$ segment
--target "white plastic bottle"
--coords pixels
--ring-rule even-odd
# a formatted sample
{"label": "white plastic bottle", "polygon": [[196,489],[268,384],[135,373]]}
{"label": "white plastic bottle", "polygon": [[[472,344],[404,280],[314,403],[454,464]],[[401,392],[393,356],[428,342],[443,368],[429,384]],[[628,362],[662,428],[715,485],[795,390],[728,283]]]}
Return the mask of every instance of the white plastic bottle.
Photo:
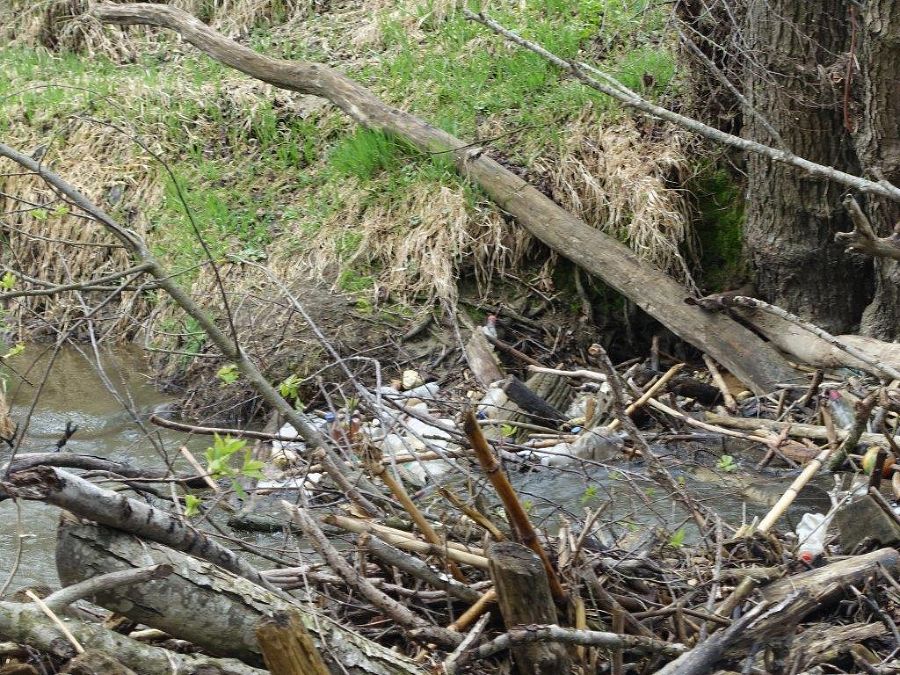
{"label": "white plastic bottle", "polygon": [[798,549],[798,557],[805,562],[810,563],[824,551],[825,540],[828,527],[828,523],[825,515],[818,513],[805,513],[796,529],[799,542]]}

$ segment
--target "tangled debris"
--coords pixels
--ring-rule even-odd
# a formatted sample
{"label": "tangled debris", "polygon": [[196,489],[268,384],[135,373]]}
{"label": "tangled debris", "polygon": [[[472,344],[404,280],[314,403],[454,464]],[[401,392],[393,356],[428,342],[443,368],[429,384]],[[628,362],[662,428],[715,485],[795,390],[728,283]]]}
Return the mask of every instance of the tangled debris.
{"label": "tangled debris", "polygon": [[[510,657],[517,671],[694,673],[726,668],[748,672],[893,672],[897,630],[900,521],[891,502],[900,498],[900,478],[893,468],[897,390],[860,373],[812,371],[807,385],[788,385],[766,397],[755,397],[708,359],[706,371],[687,374],[681,362],[662,372],[649,366],[664,354],[614,367],[596,344],[585,362],[552,368],[497,358],[515,352],[537,363],[540,355],[523,340],[511,345],[478,328],[472,334],[500,346],[486,355],[497,369],[529,373],[524,383],[512,373],[482,390],[469,369],[447,374],[439,384],[410,369],[388,385],[366,387],[352,379],[344,403],[317,414],[318,431],[337,445],[350,485],[336,486],[324,464],[331,461],[284,424],[274,433],[204,428],[154,417],[159,424],[256,437],[265,475],[245,486],[246,499],[232,503],[229,526],[289,532],[283,545],[258,547],[234,538],[232,543],[279,564],[261,571],[201,532],[224,526],[218,512],[231,501],[228,481],[201,476],[177,476],[177,485],[203,498],[202,518],[196,522],[166,514],[171,505],[161,493],[148,504],[78,477],[71,468],[112,470],[121,481],[154,474],[75,455],[17,455],[9,465],[2,496],[47,501],[75,514],[60,523],[57,563],[66,588],[39,601],[21,597],[0,603],[5,660],[53,672],[99,649],[135,672],[163,672],[161,653],[189,668],[218,668],[220,672],[338,672],[501,672]],[[522,498],[515,486],[523,475],[569,474],[589,492],[598,470],[622,473],[608,498],[563,505],[549,517]],[[774,478],[787,486],[767,514],[732,522],[697,489],[704,481],[732,491]],[[826,463],[840,475],[824,513],[804,512],[795,533],[777,527],[809,479]],[[318,659],[323,670],[290,670],[276,664],[286,644]],[[629,499],[642,503],[647,528],[626,527],[618,506]],[[671,505],[667,514],[647,485],[655,482]],[[52,617],[68,612],[66,642]],[[353,478],[367,474],[375,491]]]}

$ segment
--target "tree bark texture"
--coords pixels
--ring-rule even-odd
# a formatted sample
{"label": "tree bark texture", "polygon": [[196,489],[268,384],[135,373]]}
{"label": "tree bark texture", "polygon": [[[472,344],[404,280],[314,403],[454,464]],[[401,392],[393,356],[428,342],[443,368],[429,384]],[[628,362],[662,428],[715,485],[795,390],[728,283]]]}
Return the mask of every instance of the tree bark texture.
{"label": "tree bark texture", "polygon": [[[115,655],[120,662],[143,675],[170,675],[174,672],[183,673],[213,672],[228,675],[265,675],[266,671],[252,667],[234,659],[222,659],[200,654],[181,654],[158,647],[144,644],[96,624],[88,623],[69,618],[65,624],[85,650],[95,649]],[[34,604],[0,601],[0,633],[6,638],[54,655],[62,659],[69,659],[75,656],[75,650],[63,636],[56,625]]]}
{"label": "tree bark texture", "polygon": [[772,348],[731,319],[683,304],[687,291],[673,279],[639,259],[630,249],[565,211],[532,186],[483,153],[483,148],[474,148],[451,135],[403,111],[387,105],[361,86],[323,64],[267,58],[217,33],[197,19],[173,7],[156,4],[98,4],[90,12],[101,21],[119,24],[148,24],[175,30],[187,41],[220,62],[278,87],[326,98],[363,126],[394,134],[427,152],[451,152],[461,173],[480,185],[499,207],[514,217],[534,236],[617,290],[682,338],[706,352],[759,393],[770,391],[777,382],[789,381],[795,374],[785,360]]}
{"label": "tree bark texture", "polygon": [[193,643],[214,654],[236,658],[255,666],[263,666],[263,659],[257,641],[256,630],[261,620],[279,611],[297,611],[305,627],[311,634],[332,672],[354,675],[418,675],[422,670],[413,662],[371,641],[310,608],[292,604],[261,587],[215,566],[157,544],[149,543],[107,527],[66,517],[60,522],[57,547],[57,566],[61,583],[68,585],[108,572],[159,563],[170,564],[175,571],[163,580],[114,589],[91,598],[93,602],[136,621]]}
{"label": "tree bark texture", "polygon": [[[861,71],[862,87],[862,110],[856,122],[858,126],[854,138],[857,152],[864,174],[878,180],[883,179],[900,185],[900,67],[900,5],[894,0],[868,0],[862,9],[856,9],[854,15],[860,46],[858,57]],[[900,261],[878,257],[874,261],[875,275],[875,296],[863,315],[862,330],[865,334],[885,340],[900,339]],[[900,222],[900,204],[871,196],[866,199],[864,209],[877,234],[882,237],[890,235],[895,224]]]}
{"label": "tree bark texture", "polygon": [[[835,183],[817,179],[753,153],[747,157],[748,186],[745,233],[747,252],[755,269],[757,287],[762,297],[834,333],[852,332],[860,320],[862,311],[871,297],[871,262],[848,254],[834,240],[835,232],[853,229],[841,201],[843,189]],[[750,104],[777,130],[789,151],[815,162],[851,172],[858,171],[853,145],[844,126],[844,79],[847,67],[845,53],[850,47],[850,0],[750,0],[744,30],[749,52],[745,56],[745,94]],[[762,142],[776,144],[759,121],[751,116],[745,120],[745,136]]]}

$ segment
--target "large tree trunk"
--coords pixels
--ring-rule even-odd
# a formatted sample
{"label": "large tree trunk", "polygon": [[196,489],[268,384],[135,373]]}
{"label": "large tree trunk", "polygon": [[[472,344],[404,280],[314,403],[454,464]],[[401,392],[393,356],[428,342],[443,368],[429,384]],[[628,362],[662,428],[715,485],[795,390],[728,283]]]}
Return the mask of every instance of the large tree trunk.
{"label": "large tree trunk", "polygon": [[[856,256],[848,256],[834,240],[834,233],[851,229],[848,215],[841,204],[842,188],[754,154],[747,159],[748,187],[745,239],[761,297],[825,328],[832,333],[853,332],[871,295],[871,263]],[[843,100],[846,58],[841,55],[850,48],[849,0],[750,0],[744,28],[750,52],[745,55],[745,93],[750,103],[779,133],[787,149],[814,162],[852,172],[857,170],[852,144],[844,127]],[[760,122],[749,115],[745,120],[745,136],[777,146]]]}
{"label": "large tree trunk", "polygon": [[[895,0],[868,0],[857,23],[860,46],[859,54],[862,82],[862,113],[856,121],[858,127],[854,139],[864,174],[877,180],[884,179],[896,185],[900,184],[900,45],[900,4]],[[882,339],[893,340],[900,338],[900,262],[886,258],[875,258],[875,298],[864,313],[862,327],[865,334]],[[900,203],[869,197],[865,205],[865,211],[879,236],[889,235],[900,218]]]}
{"label": "large tree trunk", "polygon": [[286,61],[268,58],[220,35],[190,15],[171,6],[156,4],[100,4],[92,6],[90,14],[103,22],[122,24],[150,24],[178,31],[184,39],[221,62],[278,87],[325,97],[362,125],[399,136],[419,148],[431,152],[451,152],[460,171],[480,186],[502,209],[513,216],[537,238],[622,293],[680,337],[712,356],[758,393],[769,391],[779,382],[789,381],[796,376],[788,364],[773,348],[731,319],[685,305],[686,290],[671,278],[643,261],[624,245],[573,216],[483,152],[409,114],[386,105],[366,89],[327,66],[316,63]]}

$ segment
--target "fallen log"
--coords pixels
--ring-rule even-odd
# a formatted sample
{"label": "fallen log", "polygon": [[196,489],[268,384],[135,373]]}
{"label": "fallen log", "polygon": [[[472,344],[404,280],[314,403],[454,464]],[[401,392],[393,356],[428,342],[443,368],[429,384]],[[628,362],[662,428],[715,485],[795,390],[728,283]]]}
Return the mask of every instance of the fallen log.
{"label": "fallen log", "polygon": [[[829,440],[827,430],[825,426],[779,421],[761,418],[747,418],[724,415],[710,412],[705,412],[704,417],[709,423],[729,428],[753,431],[764,429],[780,432],[787,430],[788,436],[816,440]],[[860,437],[859,441],[868,444],[888,445],[888,442],[883,434],[863,432]],[[850,433],[848,429],[835,429],[834,433],[838,441],[844,440]],[[897,442],[900,442],[900,437],[896,437]]]}
{"label": "fallen log", "polygon": [[17,454],[5,467],[0,465],[0,474],[11,473],[22,471],[39,466],[53,466],[61,468],[70,468],[95,471],[105,471],[126,478],[143,479],[176,480],[189,487],[196,488],[203,488],[208,487],[201,476],[173,476],[162,470],[135,467],[127,464],[91,455],[77,454],[66,452],[49,452],[47,453],[25,453]]}
{"label": "fallen log", "polygon": [[[247,665],[236,659],[220,658],[199,654],[183,654],[144,644],[96,624],[88,623],[69,618],[66,622],[67,628],[87,650],[96,650],[116,655],[117,661],[143,675],[170,675],[174,672],[187,673],[209,672],[224,673],[231,675],[265,675],[266,671]],[[70,659],[75,656],[75,650],[63,637],[55,625],[35,604],[0,601],[0,633],[7,638],[63,659]]]}
{"label": "fallen log", "polygon": [[231,573],[158,544],[150,543],[101,525],[81,522],[67,515],[61,521],[58,532],[57,565],[60,580],[65,585],[81,582],[92,575],[156,564],[168,564],[174,571],[165,578],[152,583],[119,588],[93,596],[93,602],[136,621],[197,645],[212,653],[239,659],[254,666],[262,666],[263,660],[255,635],[259,622],[279,611],[296,611],[333,672],[347,672],[353,675],[389,674],[394,675],[418,675],[422,672],[415,663],[392,651],[375,643],[308,607],[291,603],[259,586]]}
{"label": "fallen log", "polygon": [[765,601],[776,603],[795,595],[793,600],[785,605],[780,612],[768,614],[742,635],[739,643],[744,645],[773,636],[786,634],[808,615],[817,610],[824,609],[838,600],[850,585],[861,585],[866,579],[878,574],[880,565],[895,574],[900,567],[900,552],[892,548],[883,548],[867,554],[852,557],[832,563],[824,567],[781,579],[761,588],[760,593]]}
{"label": "fallen log", "polygon": [[682,285],[641,259],[625,245],[570,214],[533,187],[484,153],[484,149],[467,143],[407,113],[387,105],[362,86],[324,64],[272,59],[221,35],[192,16],[172,6],[157,4],[101,4],[93,6],[88,12],[100,21],[122,25],[147,24],[175,30],[188,42],[224,64],[277,87],[326,98],[363,126],[399,136],[423,151],[451,153],[460,172],[478,184],[504,211],[510,214],[536,238],[610,285],[683,339],[707,353],[760,395],[774,389],[777,383],[794,381],[796,374],[779,352],[726,315],[709,313],[682,301],[688,294]]}
{"label": "fallen log", "polygon": [[5,490],[10,496],[33,501],[40,501],[60,507],[77,515],[166,545],[211,562],[272,591],[277,590],[267,582],[253,566],[200,531],[186,524],[174,515],[119,493],[104,489],[72,473],[46,466],[39,467],[10,474],[4,482],[0,482],[0,490]]}
{"label": "fallen log", "polygon": [[96,650],[88,650],[69,661],[62,673],[72,675],[93,675],[101,673],[105,675],[136,675],[135,671],[126,667],[117,659],[104,652]]}
{"label": "fallen log", "polygon": [[[798,361],[821,368],[832,368],[849,367],[880,375],[880,370],[854,357],[843,350],[814,335],[797,324],[775,315],[766,312],[740,307],[733,307],[731,311],[751,325],[774,345]],[[836,337],[840,342],[858,350],[874,360],[885,364],[896,369],[900,369],[900,344],[884,342],[873,338],[855,335],[840,335]]]}

